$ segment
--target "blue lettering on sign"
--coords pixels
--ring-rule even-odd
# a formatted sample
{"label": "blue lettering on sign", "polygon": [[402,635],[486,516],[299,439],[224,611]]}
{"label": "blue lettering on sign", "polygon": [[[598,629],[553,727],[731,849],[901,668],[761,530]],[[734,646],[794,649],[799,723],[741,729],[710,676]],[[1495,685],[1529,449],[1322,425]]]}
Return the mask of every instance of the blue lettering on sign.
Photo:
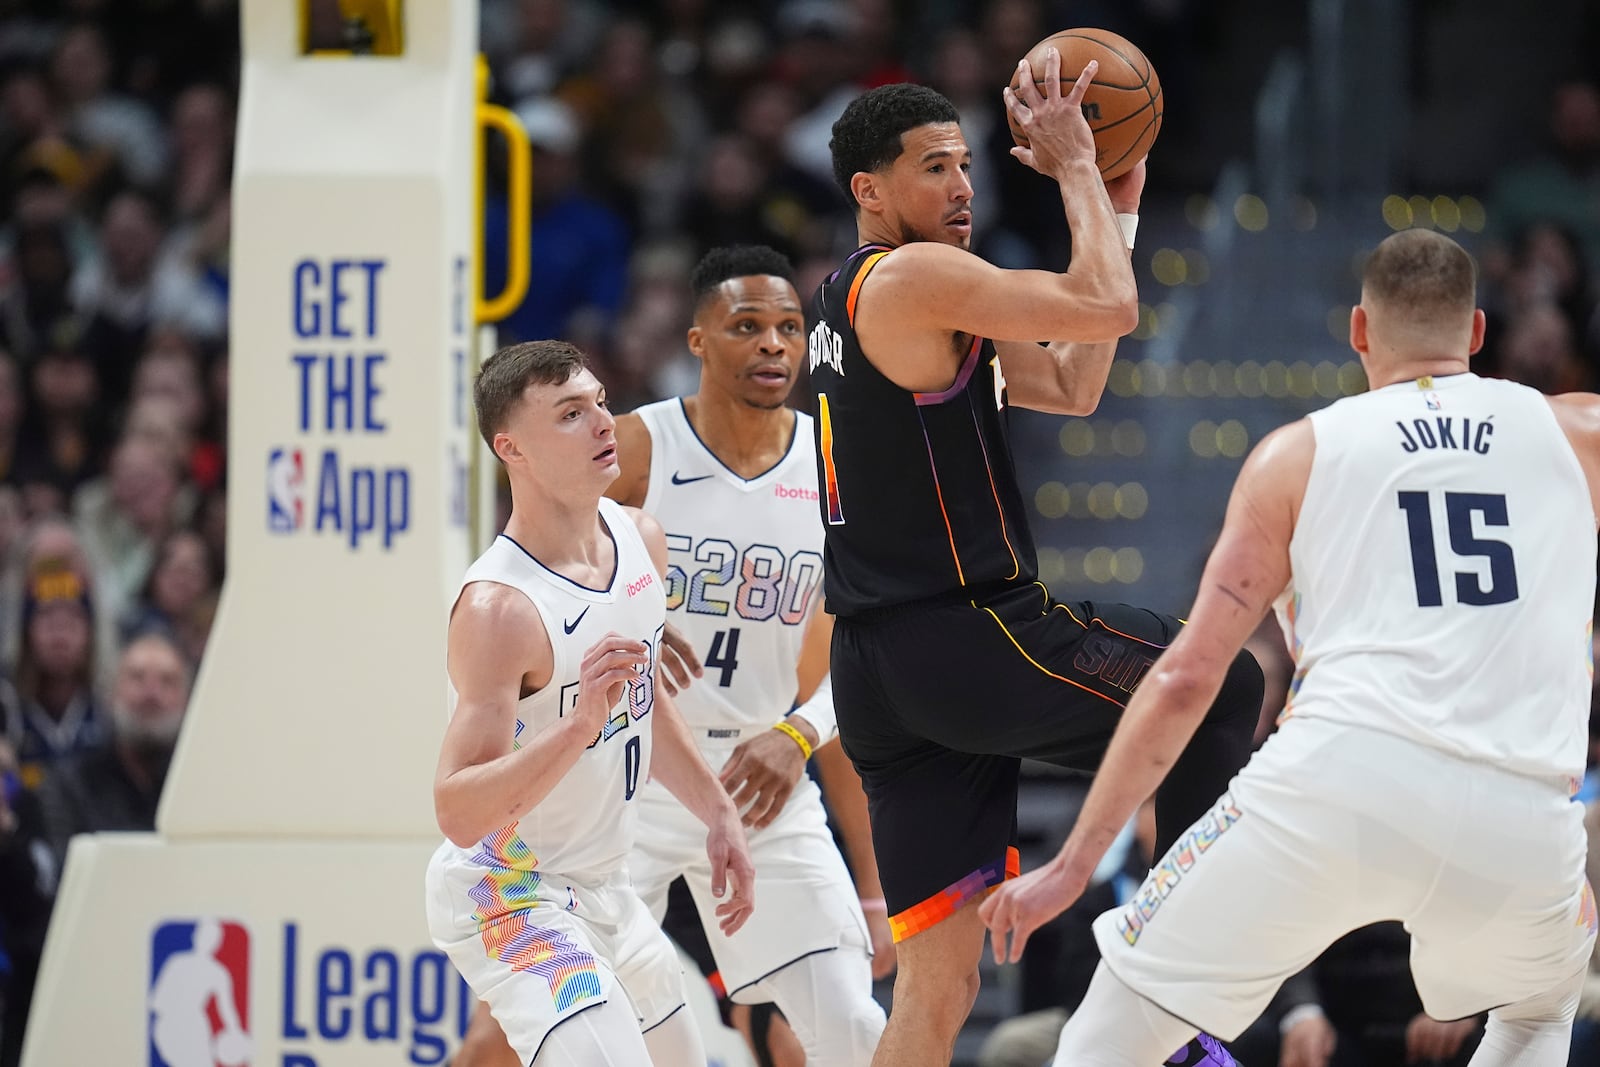
{"label": "blue lettering on sign", "polygon": [[320,406],[322,416],[320,428],[326,432],[347,432],[384,433],[388,428],[378,411],[378,402],[383,393],[378,371],[389,360],[386,353],[370,352],[362,356],[306,353],[290,355],[298,376],[298,428],[303,434],[311,431],[314,413]]}
{"label": "blue lettering on sign", "polygon": [[326,448],[322,454],[317,481],[315,518],[310,526],[317,532],[329,531],[346,534],[352,549],[359,548],[362,537],[377,533],[381,519],[382,543],[385,549],[391,548],[395,538],[409,529],[410,472],[403,466],[383,468],[353,464],[341,466],[338,451]]}
{"label": "blue lettering on sign", "polygon": [[466,527],[468,518],[469,477],[467,461],[460,453],[456,444],[452,442],[449,451],[449,467],[448,474],[450,481],[449,517],[452,524],[459,527]]}
{"label": "blue lettering on sign", "polygon": [[458,337],[463,336],[466,331],[467,257],[458,255],[453,261],[452,284],[452,333]]}
{"label": "blue lettering on sign", "polygon": [[325,266],[310,258],[298,262],[294,267],[292,291],[294,330],[301,339],[327,337],[342,339],[377,337],[379,276],[388,264],[382,259],[330,259]]}
{"label": "blue lettering on sign", "polygon": [[[408,954],[389,947],[372,947],[363,952],[336,945],[302,950],[298,923],[285,922],[283,940],[282,1038],[285,1043],[387,1042],[404,1048],[405,1061],[423,1067],[445,1063],[452,1043],[465,1035],[476,1000],[443,953],[432,949]],[[282,1067],[320,1067],[313,1049],[284,1050]]]}
{"label": "blue lettering on sign", "polygon": [[[296,426],[299,434],[386,434],[391,427],[382,408],[388,352],[367,347],[379,337],[381,285],[388,263],[382,258],[343,257],[307,258],[296,261],[292,270],[292,327],[301,344],[288,356],[295,380]],[[354,549],[375,541],[389,550],[410,524],[411,474],[407,466],[351,461],[334,448],[324,448],[317,462],[314,454],[292,446],[268,449],[267,529],[278,534],[305,531],[337,534]],[[465,349],[457,353],[457,422],[465,424]],[[467,520],[464,476],[451,512],[463,526]],[[465,332],[465,305],[458,308],[458,332]],[[465,278],[465,259],[457,262],[458,281]],[[314,342],[353,342],[347,345]]]}

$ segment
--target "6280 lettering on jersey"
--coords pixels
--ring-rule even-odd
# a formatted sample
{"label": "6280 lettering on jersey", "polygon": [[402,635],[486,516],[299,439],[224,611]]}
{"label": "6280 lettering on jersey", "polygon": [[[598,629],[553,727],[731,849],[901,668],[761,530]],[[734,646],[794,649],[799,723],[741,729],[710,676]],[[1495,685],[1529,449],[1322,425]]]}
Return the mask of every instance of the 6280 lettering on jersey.
{"label": "6280 lettering on jersey", "polygon": [[725,617],[732,613],[750,622],[763,622],[777,616],[785,626],[804,623],[822,574],[823,560],[818,552],[802,549],[788,556],[778,547],[756,543],[742,550],[725,539],[706,538],[696,542],[687,535],[668,534],[669,566],[667,576],[666,603],[669,611],[682,609],[693,613]]}

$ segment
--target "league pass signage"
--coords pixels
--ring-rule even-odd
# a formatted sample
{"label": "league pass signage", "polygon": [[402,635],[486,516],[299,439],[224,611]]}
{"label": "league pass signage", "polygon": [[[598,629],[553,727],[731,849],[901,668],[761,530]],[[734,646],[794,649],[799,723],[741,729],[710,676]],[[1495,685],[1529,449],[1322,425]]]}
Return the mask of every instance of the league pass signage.
{"label": "league pass signage", "polygon": [[254,936],[244,923],[212,915],[161,920],[151,933],[151,966],[147,993],[149,1067],[317,1067],[350,1061],[352,1046],[366,1046],[392,1064],[443,1065],[466,1031],[474,1002],[470,991],[440,951],[384,945],[323,944],[311,938],[295,919],[261,925]]}

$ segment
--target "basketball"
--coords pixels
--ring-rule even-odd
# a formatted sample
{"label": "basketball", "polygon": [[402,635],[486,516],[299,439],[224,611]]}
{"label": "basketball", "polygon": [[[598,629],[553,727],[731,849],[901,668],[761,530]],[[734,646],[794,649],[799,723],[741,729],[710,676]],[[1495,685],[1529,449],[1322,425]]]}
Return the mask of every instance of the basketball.
{"label": "basketball", "polygon": [[228,1067],[245,1067],[251,1055],[251,1042],[249,1036],[238,1030],[224,1030],[216,1035],[215,1046],[215,1057],[217,1062]]}
{"label": "basketball", "polygon": [[[1040,41],[1026,55],[1042,94],[1045,50],[1052,46],[1059,50],[1062,93],[1066,94],[1089,60],[1097,60],[1100,66],[1081,103],[1094,136],[1097,165],[1104,179],[1111,180],[1127,172],[1146,156],[1160,130],[1163,111],[1162,87],[1151,63],[1135,45],[1115,33],[1092,27],[1063,30]],[[1007,118],[1016,144],[1027,147],[1027,136],[1007,110]],[[1020,72],[1012,77],[1011,88],[1018,87]]]}

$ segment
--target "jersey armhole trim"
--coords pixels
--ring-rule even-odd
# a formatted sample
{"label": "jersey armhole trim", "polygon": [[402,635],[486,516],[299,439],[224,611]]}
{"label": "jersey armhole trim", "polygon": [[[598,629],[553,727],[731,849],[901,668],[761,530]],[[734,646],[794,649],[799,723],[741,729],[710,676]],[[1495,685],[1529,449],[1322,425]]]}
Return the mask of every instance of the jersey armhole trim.
{"label": "jersey armhole trim", "polygon": [[888,252],[882,251],[868,256],[863,261],[851,283],[846,300],[846,319],[853,330],[855,326],[855,314],[860,290],[866,277]]}

